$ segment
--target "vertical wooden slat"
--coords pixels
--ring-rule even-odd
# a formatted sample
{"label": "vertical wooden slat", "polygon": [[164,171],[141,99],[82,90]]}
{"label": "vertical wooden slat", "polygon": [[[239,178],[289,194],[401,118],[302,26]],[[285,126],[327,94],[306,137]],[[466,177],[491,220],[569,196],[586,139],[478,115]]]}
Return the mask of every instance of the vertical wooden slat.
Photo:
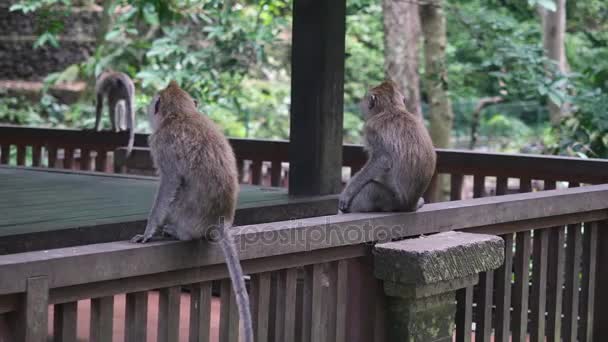
{"label": "vertical wooden slat", "polygon": [[271,273],[261,273],[259,274],[255,274],[252,278],[252,303],[255,303],[255,307],[252,311],[252,316],[254,323],[255,341],[267,341],[269,334],[269,322],[268,309],[270,305],[270,297],[271,277]]}
{"label": "vertical wooden slat", "polygon": [[64,151],[64,156],[63,167],[66,169],[71,169],[73,168],[74,154],[74,149],[72,148],[65,148]]}
{"label": "vertical wooden slat", "polygon": [[212,295],[211,288],[211,282],[205,282],[203,283],[198,283],[191,286],[190,318],[189,337],[189,342],[210,342],[211,307]]}
{"label": "vertical wooden slat", "polygon": [[494,287],[494,271],[488,271],[480,274],[476,301],[477,305],[476,310],[476,316],[475,339],[476,342],[491,342],[492,326],[492,311],[493,301],[492,299]]}
{"label": "vertical wooden slat", "polygon": [[[593,341],[603,341],[608,334],[608,316],[606,313],[608,306],[608,283],[608,272],[596,272],[596,280],[595,287],[597,290],[595,294],[596,298],[594,306],[595,308],[593,315],[594,325],[593,324],[594,333],[594,337]],[[597,251],[597,262],[598,268],[600,267],[605,268],[608,263],[608,221],[600,221],[598,228]]]}
{"label": "vertical wooden slat", "polygon": [[70,302],[68,303],[54,305],[54,342],[76,342],[77,324],[77,302]]}
{"label": "vertical wooden slat", "polygon": [[552,342],[557,342],[561,341],[561,326],[562,322],[561,317],[563,303],[562,298],[564,278],[564,265],[565,261],[564,240],[565,236],[563,227],[555,227],[549,229],[549,252],[547,298],[547,341]]}
{"label": "vertical wooden slat", "polygon": [[508,187],[508,178],[506,177],[499,177],[501,176],[497,177],[496,188],[496,195],[505,195],[507,191]]}
{"label": "vertical wooden slat", "polygon": [[125,330],[125,342],[138,341],[146,341],[147,335],[147,324],[148,302],[148,294],[147,290],[142,292],[129,293],[126,295]]}
{"label": "vertical wooden slat", "polygon": [[450,200],[454,201],[455,200],[460,200],[462,197],[462,193],[463,175],[459,174],[451,174],[450,196]]}
{"label": "vertical wooden slat", "polygon": [[97,155],[95,159],[95,170],[99,172],[106,172],[108,168],[108,164],[107,151],[103,150],[97,150]]}
{"label": "vertical wooden slat", "polygon": [[387,328],[386,305],[386,296],[381,282],[375,279],[374,280],[374,285],[368,290],[375,294],[374,298],[374,337],[373,342],[383,342],[387,341],[387,334],[386,332]]}
{"label": "vertical wooden slat", "polygon": [[88,149],[83,149],[85,148],[81,149],[80,164],[80,169],[86,171],[91,171],[91,151]]}
{"label": "vertical wooden slat", "polygon": [[106,296],[108,297],[95,298],[91,299],[90,335],[90,342],[97,342],[112,341],[113,331],[113,320],[114,296]]}
{"label": "vertical wooden slat", "polygon": [[495,342],[510,342],[510,320],[511,298],[511,287],[513,260],[513,234],[507,234],[502,236],[505,246],[505,259],[504,263],[495,273],[496,295],[495,335]]}
{"label": "vertical wooden slat", "polygon": [[219,338],[219,342],[229,342],[230,317],[230,310],[231,288],[231,284],[229,279],[225,279],[221,281],[220,300],[220,315]]}
{"label": "vertical wooden slat", "polygon": [[163,342],[179,341],[179,329],[180,307],[180,300],[181,286],[173,286],[175,287],[164,288],[159,291],[158,331],[158,341]]}
{"label": "vertical wooden slat", "polygon": [[336,335],[335,342],[347,342],[347,332],[348,324],[347,320],[348,314],[349,289],[348,285],[348,268],[349,262],[346,260],[339,260],[337,266],[337,286],[336,284],[337,292],[336,305],[337,309],[336,318]]}
{"label": "vertical wooden slat", "polygon": [[241,332],[240,325],[240,319],[238,310],[238,306],[236,300],[234,291],[230,291],[229,315],[229,327],[228,340],[231,342],[239,342],[240,330]]}
{"label": "vertical wooden slat", "polygon": [[261,185],[262,168],[262,164],[263,165],[261,160],[253,160],[250,167],[251,173],[251,183],[254,185]]}
{"label": "vertical wooden slat", "polygon": [[337,312],[336,308],[337,302],[337,262],[332,262],[327,264],[326,268],[327,282],[328,287],[327,290],[327,300],[325,300],[325,304],[327,307],[327,314],[326,341],[334,342],[336,339],[336,318]]}
{"label": "vertical wooden slat", "polygon": [[582,290],[581,295],[580,315],[581,319],[580,328],[580,336],[579,340],[582,342],[593,342],[593,333],[594,319],[593,315],[595,308],[595,293],[596,273],[598,272],[597,263],[597,250],[598,228],[598,222],[585,223],[583,243],[583,262],[582,260],[583,269],[581,283]]}
{"label": "vertical wooden slat", "polygon": [[55,168],[57,163],[57,146],[47,145],[46,149],[47,149],[48,158],[48,162],[47,166],[50,168]]}
{"label": "vertical wooden slat", "polygon": [[485,190],[485,176],[481,175],[474,175],[474,179],[473,196],[474,198],[478,198],[483,197],[483,194]]}
{"label": "vertical wooden slat", "polygon": [[304,272],[302,308],[301,333],[302,337],[301,342],[313,342],[311,335],[312,329],[312,317],[313,295],[313,286],[314,266],[304,266]]}
{"label": "vertical wooden slat", "polygon": [[271,175],[271,186],[278,187],[280,186],[281,176],[282,167],[281,162],[280,160],[273,160],[271,166],[271,171],[270,169]]}
{"label": "vertical wooden slat", "polygon": [[514,341],[525,341],[527,333],[529,293],[529,273],[531,248],[531,235],[530,230],[516,233],[516,248],[514,272],[515,276],[513,294],[513,325],[512,332]]}
{"label": "vertical wooden slat", "polygon": [[295,268],[291,268],[286,271],[285,278],[285,308],[284,312],[285,316],[284,321],[284,341],[295,341],[296,337],[296,300],[297,286],[298,270]]}
{"label": "vertical wooden slat", "polygon": [[473,286],[468,286],[457,291],[456,296],[457,301],[456,322],[456,342],[471,342],[472,328],[472,317],[473,295]]}
{"label": "vertical wooden slat", "polygon": [[327,326],[329,317],[328,302],[329,285],[328,272],[329,264],[315,264],[313,268],[312,318],[311,341],[318,342],[327,342]]}
{"label": "vertical wooden slat", "polygon": [[4,145],[0,146],[0,164],[8,164],[10,160],[10,144],[2,144]]}
{"label": "vertical wooden slat", "polygon": [[23,342],[41,342],[47,340],[48,330],[48,296],[49,292],[48,283],[48,278],[45,276],[28,278],[26,282],[26,290],[24,304],[24,318],[22,324],[22,330]]}
{"label": "vertical wooden slat", "polygon": [[563,329],[563,340],[573,342],[577,341],[578,329],[579,297],[579,280],[581,268],[582,246],[582,237],[580,224],[574,224],[567,227],[566,267],[564,296],[563,313],[564,318]]}
{"label": "vertical wooden slat", "polygon": [[545,229],[538,229],[534,231],[533,248],[533,268],[532,283],[531,306],[531,319],[532,329],[530,329],[531,341],[545,342],[545,318],[546,304],[547,272],[549,231]]}
{"label": "vertical wooden slat", "polygon": [[32,166],[36,167],[40,167],[41,165],[42,146],[40,145],[33,145],[32,148]]}
{"label": "vertical wooden slat", "polygon": [[522,193],[531,192],[532,190],[531,179],[522,177],[521,179],[520,177],[520,185],[519,192]]}
{"label": "vertical wooden slat", "polygon": [[285,309],[286,303],[285,299],[286,293],[286,270],[282,270],[277,273],[277,284],[275,294],[275,304],[276,306],[275,311],[276,315],[275,328],[275,332],[274,336],[276,341],[281,341],[285,340],[285,325]]}
{"label": "vertical wooden slat", "polygon": [[25,164],[26,158],[26,146],[24,145],[17,145],[17,165],[22,166],[26,165]]}

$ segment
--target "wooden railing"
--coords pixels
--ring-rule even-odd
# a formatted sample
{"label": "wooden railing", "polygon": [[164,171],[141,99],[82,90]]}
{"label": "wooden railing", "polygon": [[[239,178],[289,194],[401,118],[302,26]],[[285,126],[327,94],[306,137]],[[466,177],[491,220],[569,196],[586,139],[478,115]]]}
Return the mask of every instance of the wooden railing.
{"label": "wooden railing", "polygon": [[[453,200],[465,198],[547,189],[555,182],[558,187],[568,186],[566,182],[582,184],[599,184],[608,182],[608,160],[515,154],[484,153],[468,151],[437,149],[437,174],[450,175],[449,198]],[[136,134],[135,149],[129,160],[124,160],[124,147],[128,138],[126,133],[99,132],[7,126],[0,126],[0,163],[7,164],[58,167],[76,169],[150,174],[154,173],[145,134]],[[285,141],[238,139],[233,138],[229,139],[235,151],[242,182],[246,183],[279,186],[288,186],[289,143]],[[357,145],[345,145],[343,149],[343,165],[347,175],[352,175],[362,167],[367,158],[362,147]]]}
{"label": "wooden railing", "polygon": [[[493,333],[498,341],[507,341],[510,334],[514,341],[523,341],[528,333],[534,341],[558,341],[561,333],[564,341],[602,341],[606,328],[608,300],[608,276],[598,268],[608,262],[608,185],[591,186],[430,204],[415,213],[350,214],[303,219],[298,222],[278,222],[234,228],[244,269],[251,277],[251,294],[257,341],[384,341],[385,321],[384,295],[370,263],[370,243],[453,230],[499,234],[505,239],[506,262],[504,268],[481,275],[479,285],[461,291],[458,296],[457,341],[470,341],[472,322],[476,323],[476,341],[487,341]],[[211,280],[222,279],[218,320],[220,341],[237,341],[237,317],[220,248],[214,243],[202,242],[168,242],[139,245],[117,242],[0,256],[0,314],[10,314],[9,327],[26,335],[25,341],[40,341],[47,335],[47,303],[54,306],[53,335],[67,341],[74,341],[79,314],[90,314],[78,308],[78,301],[91,299],[89,336],[94,341],[111,341],[114,297],[126,294],[125,329],[128,341],[142,341],[146,334],[157,333],[160,341],[177,341],[180,320],[187,322],[191,341],[208,340],[212,317],[218,319],[211,293]],[[158,319],[147,325],[147,313],[150,308],[158,309]],[[180,302],[189,306],[187,318],[179,315]],[[158,303],[147,300],[150,293],[159,295]],[[179,301],[182,288],[188,288],[190,292]]]}

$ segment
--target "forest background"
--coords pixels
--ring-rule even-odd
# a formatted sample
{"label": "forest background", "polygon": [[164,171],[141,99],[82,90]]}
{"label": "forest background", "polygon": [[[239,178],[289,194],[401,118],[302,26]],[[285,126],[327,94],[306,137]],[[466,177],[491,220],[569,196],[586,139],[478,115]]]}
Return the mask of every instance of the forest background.
{"label": "forest background", "polygon": [[[608,157],[608,2],[601,0],[427,0],[348,0],[345,66],[344,143],[359,143],[363,121],[357,104],[367,89],[390,75],[405,89],[409,110],[421,113],[427,122],[437,146],[499,151],[561,154],[585,157]],[[0,95],[0,122],[50,127],[91,128],[94,122],[94,100],[91,92],[96,74],[109,67],[128,73],[137,84],[138,132],[150,132],[144,109],[156,91],[174,78],[198,100],[200,109],[218,123],[229,137],[289,139],[291,17],[292,0],[246,1],[193,0],[175,1],[139,0],[118,1],[22,0],[11,5],[11,12],[35,13],[41,20],[38,26],[36,50],[60,46],[63,28],[71,10],[81,6],[97,6],[102,13],[101,28],[96,38],[95,51],[88,59],[46,76],[43,97],[33,102],[19,96]],[[62,104],[47,91],[53,84],[83,80],[89,85],[75,104]]]}

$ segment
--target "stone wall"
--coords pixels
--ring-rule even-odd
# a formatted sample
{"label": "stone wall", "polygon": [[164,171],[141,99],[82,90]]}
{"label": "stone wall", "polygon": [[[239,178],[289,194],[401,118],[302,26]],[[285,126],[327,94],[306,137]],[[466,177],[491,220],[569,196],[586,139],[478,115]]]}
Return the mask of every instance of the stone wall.
{"label": "stone wall", "polygon": [[44,18],[34,14],[25,15],[19,12],[10,12],[8,3],[3,0],[0,3],[0,79],[23,80],[37,81],[42,79],[49,73],[62,70],[71,64],[85,60],[93,53],[96,32],[101,15],[99,8],[77,9],[64,18],[60,18],[64,23],[64,29],[60,38],[60,45],[57,49],[49,45],[34,50],[33,45],[36,40],[40,25]]}

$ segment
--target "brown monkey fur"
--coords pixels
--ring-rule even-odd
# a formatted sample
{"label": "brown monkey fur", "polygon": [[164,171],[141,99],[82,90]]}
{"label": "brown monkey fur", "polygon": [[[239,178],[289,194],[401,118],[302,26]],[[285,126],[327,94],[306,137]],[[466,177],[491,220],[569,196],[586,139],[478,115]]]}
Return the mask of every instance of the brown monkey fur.
{"label": "brown monkey fur", "polygon": [[369,90],[360,105],[365,117],[364,133],[365,147],[368,153],[368,160],[362,169],[350,181],[340,196],[339,209],[343,212],[404,211],[415,211],[425,203],[421,197],[428,186],[435,171],[436,155],[432,141],[421,117],[410,113],[406,109],[403,96],[394,82],[389,80]]}
{"label": "brown monkey fur", "polygon": [[144,234],[135,236],[131,241],[144,243],[163,232],[180,240],[211,238],[214,232],[223,250],[232,282],[241,320],[245,329],[245,342],[253,342],[249,301],[240,264],[230,230],[234,217],[238,191],[238,176],[234,153],[228,141],[216,125],[207,116],[199,114],[194,100],[173,81],[155,97],[148,109],[154,132],[150,135],[149,142],[153,159],[160,176],[160,184],[155,201],[150,213]]}

